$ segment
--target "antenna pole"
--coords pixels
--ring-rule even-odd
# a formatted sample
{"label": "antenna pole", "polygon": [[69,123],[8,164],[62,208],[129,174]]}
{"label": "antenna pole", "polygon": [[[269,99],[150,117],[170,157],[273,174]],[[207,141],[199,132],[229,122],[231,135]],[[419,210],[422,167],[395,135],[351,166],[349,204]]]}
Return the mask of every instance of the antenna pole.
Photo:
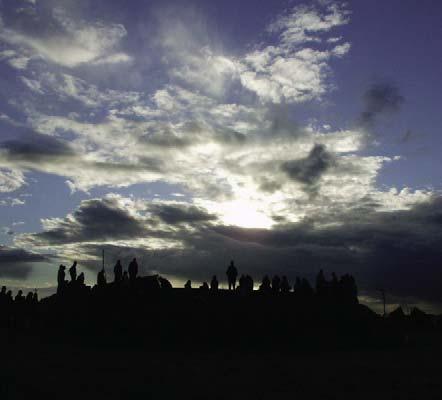
{"label": "antenna pole", "polygon": [[381,292],[383,303],[383,315],[385,318],[386,314],[386,301],[385,290],[383,289],[380,290]]}

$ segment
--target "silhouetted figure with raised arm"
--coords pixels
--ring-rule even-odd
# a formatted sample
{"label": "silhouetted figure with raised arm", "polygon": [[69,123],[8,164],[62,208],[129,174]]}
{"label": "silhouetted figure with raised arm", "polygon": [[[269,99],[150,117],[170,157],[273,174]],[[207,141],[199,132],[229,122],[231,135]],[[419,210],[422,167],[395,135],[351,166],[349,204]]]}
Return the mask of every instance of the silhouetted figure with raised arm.
{"label": "silhouetted figure with raised arm", "polygon": [[66,267],[65,266],[61,264],[59,267],[58,273],[57,276],[57,281],[58,285],[57,292],[58,293],[63,291],[65,287],[65,271]]}
{"label": "silhouetted figure with raised arm", "polygon": [[278,275],[275,275],[272,280],[272,290],[274,293],[278,293],[280,290],[280,286],[281,280]]}
{"label": "silhouetted figure with raised arm", "polygon": [[122,281],[123,279],[123,270],[120,259],[118,260],[114,267],[114,282],[118,283]]}
{"label": "silhouetted figure with raised arm", "polygon": [[236,285],[236,281],[238,273],[238,272],[234,264],[234,263],[233,259],[230,263],[226,272],[228,280],[228,286],[229,290],[235,290]]}
{"label": "silhouetted figure with raised arm", "polygon": [[184,286],[185,289],[188,290],[192,289],[191,282],[191,280],[187,280],[187,281]]}
{"label": "silhouetted figure with raised arm", "polygon": [[138,272],[138,265],[135,257],[130,263],[128,267],[129,278],[131,282],[134,282],[136,279]]}
{"label": "silhouetted figure with raised arm", "polygon": [[104,268],[100,270],[97,275],[97,285],[98,287],[102,287],[106,286],[107,282],[106,276]]}
{"label": "silhouetted figure with raised arm", "polygon": [[71,283],[76,281],[77,277],[77,271],[76,267],[77,265],[77,261],[74,261],[73,265],[69,268],[69,272],[71,280]]}
{"label": "silhouetted figure with raised arm", "polygon": [[291,288],[287,278],[286,276],[283,276],[281,281],[280,288],[282,293],[289,293]]}
{"label": "silhouetted figure with raised arm", "polygon": [[213,291],[217,291],[219,286],[219,283],[217,279],[216,275],[214,275],[211,280],[210,285],[210,289]]}

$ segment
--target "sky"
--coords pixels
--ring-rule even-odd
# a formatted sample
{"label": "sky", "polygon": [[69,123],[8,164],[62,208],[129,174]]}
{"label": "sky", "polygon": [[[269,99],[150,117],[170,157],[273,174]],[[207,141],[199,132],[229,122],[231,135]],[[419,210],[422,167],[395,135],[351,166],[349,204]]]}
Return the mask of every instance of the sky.
{"label": "sky", "polygon": [[440,107],[442,103],[441,4],[430,0],[340,1],[140,1],[110,2],[102,0],[0,0],[0,283],[15,288],[39,288],[44,293],[54,289],[57,267],[77,260],[89,283],[95,282],[103,248],[109,275],[116,260],[138,259],[142,274],[160,273],[180,285],[189,278],[196,282],[208,281],[214,273],[223,281],[227,264],[234,258],[240,272],[252,274],[258,282],[264,274],[313,279],[319,271],[353,274],[359,284],[361,299],[375,308],[379,306],[379,289],[384,289],[391,304],[417,305],[430,310],[442,310],[442,228]]}

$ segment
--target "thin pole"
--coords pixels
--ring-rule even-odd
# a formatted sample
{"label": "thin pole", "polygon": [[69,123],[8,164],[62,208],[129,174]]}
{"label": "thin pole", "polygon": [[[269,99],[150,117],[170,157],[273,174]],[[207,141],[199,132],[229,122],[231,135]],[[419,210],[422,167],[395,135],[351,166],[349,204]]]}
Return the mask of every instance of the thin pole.
{"label": "thin pole", "polygon": [[383,289],[379,290],[381,291],[383,302],[383,314],[385,318],[386,315],[386,301],[385,290]]}
{"label": "thin pole", "polygon": [[102,249],[102,268],[104,271],[104,249]]}

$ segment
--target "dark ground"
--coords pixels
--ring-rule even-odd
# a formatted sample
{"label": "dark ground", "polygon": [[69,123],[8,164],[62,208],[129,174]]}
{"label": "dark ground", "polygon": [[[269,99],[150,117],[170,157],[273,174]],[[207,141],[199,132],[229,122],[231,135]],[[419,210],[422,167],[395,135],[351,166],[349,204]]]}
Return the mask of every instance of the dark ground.
{"label": "dark ground", "polygon": [[61,297],[54,296],[36,304],[18,304],[5,309],[0,325],[0,399],[199,399],[390,399],[442,399],[442,320],[416,310],[408,317],[397,311],[385,319],[356,302],[312,296],[307,298],[293,294],[264,294],[257,292],[245,295],[222,291],[216,293],[178,290],[150,290],[124,289],[110,286],[92,291],[67,293]]}
{"label": "dark ground", "polygon": [[148,349],[95,348],[84,346],[49,346],[30,342],[20,343],[1,351],[1,399],[49,398],[72,399],[142,399],[166,399],[371,399],[442,399],[441,362],[442,349],[406,349],[391,351],[377,351],[302,353],[284,354],[266,351],[259,354],[254,352],[234,353],[227,351],[194,352],[189,349],[185,351],[157,351],[154,344]]}

